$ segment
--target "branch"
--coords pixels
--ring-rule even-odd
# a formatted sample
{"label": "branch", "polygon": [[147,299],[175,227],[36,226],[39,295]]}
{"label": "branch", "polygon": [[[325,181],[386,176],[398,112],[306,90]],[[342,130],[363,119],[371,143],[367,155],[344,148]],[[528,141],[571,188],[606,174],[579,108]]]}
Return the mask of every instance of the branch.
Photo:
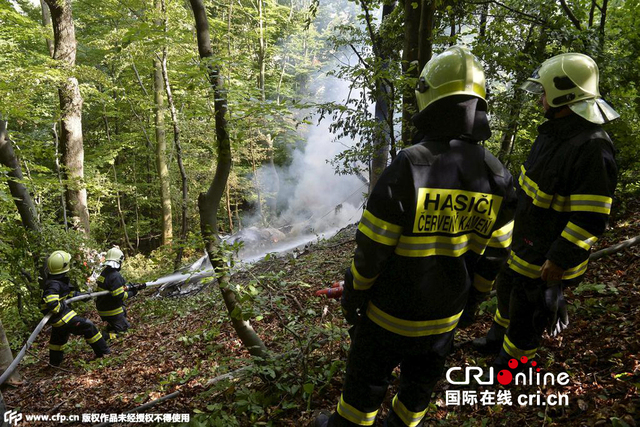
{"label": "branch", "polygon": [[566,0],[560,0],[560,3],[563,9],[567,15],[569,19],[578,30],[580,31],[582,30],[581,25],[579,21],[573,13],[569,7],[566,2]]}
{"label": "branch", "polygon": [[380,57],[378,48],[377,43],[377,38],[374,32],[371,22],[371,18],[370,13],[366,5],[365,0],[361,0],[361,5],[365,14],[365,18],[367,26],[368,31],[371,39],[372,45],[373,50],[376,57]]}
{"label": "branch", "polygon": [[524,12],[520,11],[495,0],[487,0],[489,1],[470,2],[470,4],[480,5],[487,4],[494,4],[510,11],[516,14],[527,18],[533,22],[538,24],[543,25],[547,23],[547,21],[537,16]]}

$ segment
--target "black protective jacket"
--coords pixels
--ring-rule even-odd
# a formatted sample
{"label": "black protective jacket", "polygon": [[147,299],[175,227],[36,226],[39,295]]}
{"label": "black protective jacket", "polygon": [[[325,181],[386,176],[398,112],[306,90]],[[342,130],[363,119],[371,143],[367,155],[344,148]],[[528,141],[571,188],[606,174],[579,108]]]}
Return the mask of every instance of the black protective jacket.
{"label": "black protective jacket", "polygon": [[[463,137],[447,136],[446,125],[424,130],[424,136],[421,142],[400,152],[382,174],[371,194],[356,234],[357,247],[351,268],[352,282],[346,279],[343,306],[353,306],[352,301],[363,301],[366,305],[366,315],[381,327],[401,335],[415,337],[449,332],[454,329],[469,297],[469,291],[488,293],[500,268],[508,257],[516,198],[511,175],[491,153],[471,138],[473,131]],[[458,116],[473,118],[477,105],[458,104],[459,109],[473,111]],[[452,132],[465,126],[452,126]]]}
{"label": "black protective jacket", "polygon": [[539,127],[539,134],[526,161],[522,167],[517,186],[518,204],[515,221],[512,251],[509,261],[509,269],[532,279],[539,279],[542,264],[548,259],[567,271],[562,278],[574,282],[580,281],[586,270],[591,247],[606,228],[616,185],[617,169],[612,142],[600,126],[590,123],[576,114],[562,118],[549,120]]}
{"label": "black protective jacket", "polygon": [[103,317],[115,316],[124,312],[124,305],[126,300],[130,297],[134,296],[137,292],[133,290],[125,290],[126,282],[118,269],[107,266],[97,279],[98,291],[109,291],[110,294],[102,296],[96,298],[96,307],[100,316]]}
{"label": "black protective jacket", "polygon": [[50,275],[45,282],[42,294],[42,303],[40,308],[42,313],[46,314],[50,312],[54,312],[48,323],[55,327],[59,327],[64,325],[70,321],[77,313],[68,307],[65,301],[68,297],[73,297],[77,292],[71,284],[69,278],[63,273],[58,275]]}

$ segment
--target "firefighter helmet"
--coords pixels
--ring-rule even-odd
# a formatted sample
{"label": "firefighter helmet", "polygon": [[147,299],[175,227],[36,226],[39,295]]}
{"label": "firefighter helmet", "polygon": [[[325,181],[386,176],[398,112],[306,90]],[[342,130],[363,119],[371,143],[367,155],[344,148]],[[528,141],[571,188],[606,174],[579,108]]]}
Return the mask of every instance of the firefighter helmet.
{"label": "firefighter helmet", "polygon": [[65,251],[59,250],[54,252],[48,257],[47,264],[47,268],[50,274],[55,275],[66,273],[70,270],[70,265],[71,255]]}
{"label": "firefighter helmet", "polygon": [[124,259],[124,255],[122,251],[116,247],[112,247],[107,253],[105,259],[105,264],[109,265],[115,268],[120,268],[121,264]]}
{"label": "firefighter helmet", "polygon": [[445,97],[456,95],[470,95],[480,98],[486,103],[486,92],[484,71],[479,61],[467,48],[460,46],[452,46],[430,60],[424,67],[420,75],[416,89],[416,96],[419,112],[434,102]]}
{"label": "firefighter helmet", "polygon": [[544,93],[548,104],[552,107],[568,106],[574,112],[592,123],[601,124],[614,120],[619,117],[618,113],[602,99],[599,90],[599,73],[598,66],[592,58],[580,53],[564,53],[547,59],[522,86],[522,89],[532,93],[540,94]]}

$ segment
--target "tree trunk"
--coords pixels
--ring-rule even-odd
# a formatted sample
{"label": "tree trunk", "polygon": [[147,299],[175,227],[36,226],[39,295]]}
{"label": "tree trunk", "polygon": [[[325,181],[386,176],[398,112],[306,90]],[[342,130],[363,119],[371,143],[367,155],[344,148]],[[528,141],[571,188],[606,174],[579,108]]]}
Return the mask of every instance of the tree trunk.
{"label": "tree trunk", "polygon": [[182,150],[180,140],[180,130],[175,106],[171,89],[167,68],[167,52],[165,47],[163,54],[161,65],[165,88],[171,116],[174,134],[174,142],[176,150],[176,157],[181,177],[182,191],[181,223],[180,240],[180,244],[177,253],[175,264],[176,268],[180,266],[184,247],[186,243],[188,227],[187,221],[188,205],[188,184],[187,177],[182,158]]}
{"label": "tree trunk", "polygon": [[[52,23],[51,20],[51,15],[48,7],[44,0],[40,0],[41,9],[42,13],[42,23],[44,27],[48,30]],[[47,37],[46,40],[47,46],[49,50],[51,58],[54,54],[54,42],[51,38]]]}
{"label": "tree trunk", "polygon": [[217,232],[217,213],[231,168],[231,149],[226,118],[227,105],[226,96],[223,86],[223,80],[218,68],[211,63],[213,54],[210,44],[209,28],[205,9],[202,0],[190,0],[194,15],[196,28],[198,48],[200,57],[206,65],[209,79],[214,93],[214,99],[215,121],[218,159],[215,175],[207,192],[199,195],[198,202],[201,224],[201,231],[211,263],[217,273],[218,283],[226,306],[230,315],[233,327],[244,345],[253,356],[267,357],[267,349],[262,341],[255,332],[249,322],[236,315],[239,307],[235,293],[229,286],[229,272],[228,267],[222,256],[222,250]]}
{"label": "tree trunk", "polygon": [[[390,102],[389,96],[391,89],[382,79],[378,78],[376,81],[376,89],[377,93],[375,111],[376,122],[380,125],[379,131],[375,136],[373,142],[374,150],[372,156],[369,172],[369,195],[373,189],[382,172],[386,167],[388,163],[390,134],[392,132],[393,116],[393,105],[389,106]],[[389,5],[383,5],[381,22],[384,23],[387,16],[391,14],[396,6],[395,1]],[[383,64],[382,69],[388,69],[389,63],[388,52],[382,52],[381,48],[378,52],[380,56],[379,61]]]}
{"label": "tree trunk", "polygon": [[[173,238],[171,198],[170,189],[170,180],[166,157],[165,120],[164,122],[165,110],[163,94],[164,90],[161,61],[157,56],[154,60],[154,92],[155,114],[156,154],[156,168],[160,183],[160,194],[162,210],[162,245],[170,244]],[[155,6],[158,11],[162,10],[160,0],[155,0]],[[156,25],[162,25],[160,22]]]}
{"label": "tree trunk", "polygon": [[[421,0],[414,10],[415,0],[405,0],[404,5],[405,20],[404,33],[404,44],[402,62],[403,72],[407,78],[417,79],[422,69],[432,54],[432,44],[433,22],[436,6],[436,0]],[[414,132],[411,118],[416,111],[416,103],[414,86],[406,85],[403,92],[402,140],[405,145],[410,145]]]}
{"label": "tree trunk", "polygon": [[87,195],[84,180],[84,154],[82,128],[82,100],[77,79],[70,75],[75,65],[76,53],[76,44],[74,24],[72,19],[71,0],[45,0],[49,7],[51,14],[54,33],[55,46],[53,59],[60,61],[61,68],[69,75],[59,88],[61,116],[61,135],[63,159],[67,176],[67,200],[73,219],[74,225],[88,235],[90,231],[89,214],[87,204]]}
{"label": "tree trunk", "polygon": [[[13,361],[13,355],[8,341],[5,332],[3,325],[0,319],[0,374],[2,374],[10,365]],[[11,374],[8,380],[8,383],[19,384],[22,382],[22,378],[20,374],[17,369]]]}
{"label": "tree trunk", "polygon": [[22,182],[23,177],[19,161],[15,154],[7,132],[7,121],[0,120],[0,163],[9,169],[8,175],[10,178],[8,185],[12,196],[21,218],[23,226],[32,231],[39,231],[39,223],[37,219],[35,206],[29,192]]}
{"label": "tree trunk", "polygon": [[263,102],[266,100],[265,91],[265,76],[266,66],[265,62],[266,48],[266,42],[264,36],[263,9],[263,4],[262,0],[257,0],[258,5],[259,19],[259,52],[258,56],[259,68],[259,88],[261,92],[261,98]]}

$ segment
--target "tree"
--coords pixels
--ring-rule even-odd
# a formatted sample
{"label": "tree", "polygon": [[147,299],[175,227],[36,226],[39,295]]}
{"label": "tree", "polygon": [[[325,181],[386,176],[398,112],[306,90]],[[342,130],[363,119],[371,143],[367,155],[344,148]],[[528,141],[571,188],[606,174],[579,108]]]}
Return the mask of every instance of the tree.
{"label": "tree", "polygon": [[200,212],[201,231],[211,263],[216,272],[218,282],[226,307],[230,314],[233,326],[245,346],[252,355],[264,357],[268,354],[265,345],[255,332],[248,321],[242,318],[237,296],[229,285],[229,272],[217,232],[217,214],[229,174],[231,166],[231,148],[226,117],[227,111],[226,95],[224,91],[223,78],[218,67],[212,63],[213,53],[210,43],[209,28],[206,12],[202,0],[189,0],[194,14],[199,55],[201,59],[205,64],[209,79],[214,95],[214,105],[217,148],[217,163],[215,175],[206,193],[199,193],[198,204]]}
{"label": "tree", "polygon": [[[156,52],[153,63],[154,65],[154,91],[155,113],[156,156],[156,167],[160,185],[160,195],[162,210],[162,245],[170,244],[173,238],[172,214],[169,173],[166,161],[166,152],[165,123],[164,119],[165,115],[164,96],[163,98],[164,85],[162,67],[162,60]],[[162,9],[161,0],[155,0],[156,13],[161,13]],[[162,26],[162,20],[157,20],[155,25]]]}
{"label": "tree", "polygon": [[[9,366],[13,361],[13,357],[11,349],[5,333],[4,327],[0,319],[0,374],[4,372]],[[22,382],[21,376],[17,368],[11,375],[8,380],[10,384],[11,383],[17,384]],[[0,395],[0,401],[2,398]]]}
{"label": "tree", "polygon": [[0,120],[0,163],[9,169],[9,175],[12,179],[8,183],[10,191],[21,218],[24,227],[32,231],[40,231],[39,222],[37,218],[36,209],[28,190],[22,182],[23,178],[22,171],[17,156],[16,156],[8,136],[7,127],[7,120]]}
{"label": "tree", "polygon": [[87,203],[87,194],[84,182],[84,152],[82,126],[82,108],[83,100],[80,92],[77,78],[72,75],[76,60],[76,46],[75,29],[72,15],[71,0],[45,0],[50,10],[54,32],[54,53],[53,58],[59,62],[59,66],[66,74],[59,86],[61,128],[62,154],[67,176],[67,199],[75,226],[81,229],[88,235],[90,231],[89,213]]}

